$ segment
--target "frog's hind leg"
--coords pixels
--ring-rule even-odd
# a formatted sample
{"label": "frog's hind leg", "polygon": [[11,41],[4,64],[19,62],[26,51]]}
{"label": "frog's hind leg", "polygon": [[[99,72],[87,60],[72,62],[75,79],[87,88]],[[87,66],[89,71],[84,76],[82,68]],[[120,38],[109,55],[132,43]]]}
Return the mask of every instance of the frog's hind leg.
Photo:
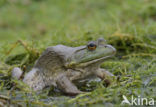
{"label": "frog's hind leg", "polygon": [[40,73],[39,73],[37,68],[33,68],[31,71],[26,74],[23,80],[24,84],[25,83],[31,88],[35,91],[41,90],[46,86],[44,81]]}
{"label": "frog's hind leg", "polygon": [[[46,86],[41,74],[39,73],[37,68],[34,68],[24,76],[23,82],[25,83],[31,88],[35,91],[41,90]],[[23,74],[23,72],[20,68],[16,67],[11,71],[12,73],[12,77],[16,79],[20,79]]]}
{"label": "frog's hind leg", "polygon": [[108,86],[112,83],[112,77],[114,77],[114,75],[108,71],[104,69],[102,69],[100,68],[96,73],[97,76],[103,80],[104,80],[104,81],[107,87]]}
{"label": "frog's hind leg", "polygon": [[76,95],[82,93],[79,89],[78,91],[78,89],[68,78],[64,75],[60,75],[57,80],[56,83],[58,88],[64,93],[70,95]]}

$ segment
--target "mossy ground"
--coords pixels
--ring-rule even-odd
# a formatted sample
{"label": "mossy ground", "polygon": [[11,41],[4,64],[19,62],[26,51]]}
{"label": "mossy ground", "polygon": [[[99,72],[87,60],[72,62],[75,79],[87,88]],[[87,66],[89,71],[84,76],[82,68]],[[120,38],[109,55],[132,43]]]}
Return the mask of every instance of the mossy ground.
{"label": "mossy ground", "polygon": [[[6,95],[11,103],[12,104],[19,104],[25,106],[51,106],[49,105],[58,106],[104,106],[121,106],[122,95],[126,95],[129,100],[132,95],[156,99],[156,0],[82,0],[66,0],[62,1],[56,0],[1,0],[0,3],[0,62],[3,63],[8,62],[10,65],[9,70],[1,64],[0,75],[0,95]],[[33,93],[30,96],[29,91],[22,82],[10,79],[10,69],[14,66],[26,67],[27,68],[31,67],[38,56],[46,47],[58,44],[62,44],[70,46],[76,46],[85,45],[90,40],[94,40],[100,37],[104,37],[108,43],[113,45],[117,50],[117,55],[113,58],[103,63],[101,67],[108,69],[118,77],[109,88],[104,87],[102,82],[93,85],[97,87],[92,91],[88,93],[80,95],[74,98],[68,97],[58,93],[57,97],[52,91],[50,94],[48,89],[39,94]],[[20,45],[14,46],[17,40],[25,41],[30,50],[31,51],[27,51]],[[17,88],[10,90],[10,89],[13,84]],[[5,104],[9,104],[9,103],[0,98]],[[7,57],[14,55],[11,60]],[[12,47],[16,47],[13,50],[9,51]]]}

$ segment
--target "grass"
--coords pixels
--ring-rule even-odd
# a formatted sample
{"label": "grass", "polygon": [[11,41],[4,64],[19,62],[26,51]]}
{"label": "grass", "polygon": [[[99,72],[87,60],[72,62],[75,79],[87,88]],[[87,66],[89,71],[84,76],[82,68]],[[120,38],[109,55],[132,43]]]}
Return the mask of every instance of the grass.
{"label": "grass", "polygon": [[[23,106],[33,106],[37,105],[44,106],[100,106],[120,106],[123,99],[122,95],[127,96],[129,100],[132,95],[156,99],[156,90],[155,92],[156,84],[156,72],[155,74],[156,66],[156,7],[155,5],[156,1],[152,0],[97,0],[99,1],[91,0],[68,0],[64,1],[54,0],[0,0],[0,62],[5,63],[9,56],[15,55],[16,59],[11,59],[12,63],[9,68],[11,69],[14,66],[20,66],[20,67],[33,65],[38,56],[35,52],[41,53],[45,48],[59,44],[74,46],[86,45],[88,41],[96,39],[100,37],[104,37],[108,43],[113,45],[117,50],[117,54],[114,58],[103,63],[101,67],[106,68],[118,77],[111,86],[107,88],[102,85],[102,82],[94,84],[94,90],[88,93],[80,95],[74,98],[68,97],[59,93],[57,97],[53,91],[50,94],[48,89],[39,94],[33,93],[30,95],[29,91],[21,81],[10,80],[10,70],[2,69],[0,71],[0,94],[7,96],[11,103],[15,105],[19,104]],[[8,53],[10,49],[14,46],[17,40],[23,40],[32,51],[28,52],[20,45],[17,45],[16,48]],[[10,91],[11,83],[16,84],[17,89]],[[6,68],[5,65],[1,65],[0,68]],[[0,97],[0,102],[4,101]],[[4,103],[8,104],[10,103],[6,102]]]}

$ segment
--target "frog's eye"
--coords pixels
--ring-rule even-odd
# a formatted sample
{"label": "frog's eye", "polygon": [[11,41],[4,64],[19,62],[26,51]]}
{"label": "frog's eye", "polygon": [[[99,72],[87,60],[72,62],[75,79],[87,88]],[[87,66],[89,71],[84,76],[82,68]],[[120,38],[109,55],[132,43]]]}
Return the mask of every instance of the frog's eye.
{"label": "frog's eye", "polygon": [[88,50],[92,51],[96,49],[96,47],[97,47],[95,43],[91,42],[87,45],[88,49]]}

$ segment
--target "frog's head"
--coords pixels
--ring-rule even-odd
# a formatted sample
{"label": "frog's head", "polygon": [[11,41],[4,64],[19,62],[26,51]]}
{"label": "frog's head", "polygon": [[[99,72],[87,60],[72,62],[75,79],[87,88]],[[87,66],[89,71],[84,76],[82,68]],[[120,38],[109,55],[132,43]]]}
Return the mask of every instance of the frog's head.
{"label": "frog's head", "polygon": [[100,64],[106,59],[111,57],[115,55],[116,51],[116,50],[113,46],[106,44],[105,40],[102,38],[101,38],[96,41],[90,41],[86,46],[76,47],[74,52],[73,52],[71,56],[70,61],[67,65],[67,67],[74,67],[72,66],[79,67],[83,67],[87,66],[91,64]]}

